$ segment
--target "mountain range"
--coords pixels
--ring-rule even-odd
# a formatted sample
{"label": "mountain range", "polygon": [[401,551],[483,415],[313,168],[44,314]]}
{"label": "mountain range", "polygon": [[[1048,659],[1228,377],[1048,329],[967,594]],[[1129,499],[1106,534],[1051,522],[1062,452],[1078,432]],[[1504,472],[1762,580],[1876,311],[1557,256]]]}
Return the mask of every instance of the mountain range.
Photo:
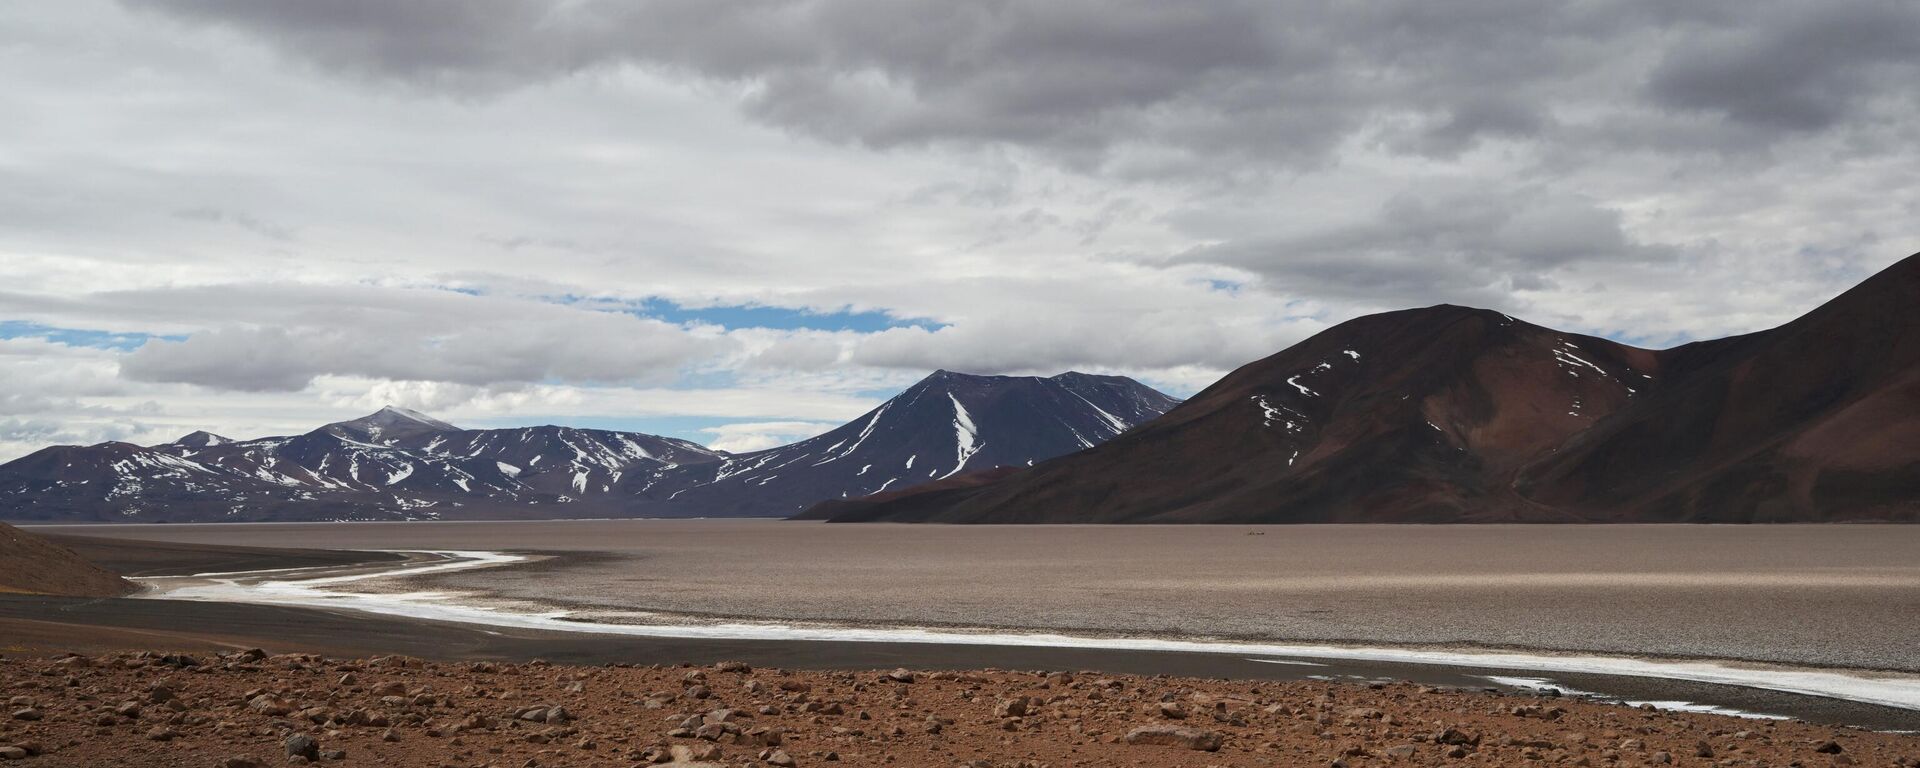
{"label": "mountain range", "polygon": [[1497,312],[1446,305],[1367,316],[1346,322],[1233,372],[1160,418],[1100,446],[1024,469],[855,500],[829,500],[803,516],[841,521],[1274,523],[1279,522],[1651,522],[1920,521],[1920,261],[1909,257],[1803,317],[1766,331],[1656,351],[1536,326]]}
{"label": "mountain range", "polygon": [[391,406],[362,418],[325,425],[302,435],[239,440],[199,430],[167,444],[143,446],[120,442],[50,447],[0,466],[0,517],[16,520],[154,522],[674,516],[789,516],[822,500],[906,488],[973,470],[1032,463],[1103,442],[1166,411],[1179,402],[1128,378],[1069,373],[1048,378],[969,375],[939,371],[851,423],[809,440],[763,451],[729,454],[682,440],[639,433],[554,426],[467,430],[416,412]]}
{"label": "mountain range", "polygon": [[675,516],[792,516],[848,522],[1655,522],[1920,521],[1920,260],[1911,256],[1793,322],[1765,331],[1657,350],[1541,327],[1495,311],[1444,305],[1357,317],[1232,373],[1183,403],[1126,378],[1069,373],[1047,378],[935,373],[851,423],[794,444],[735,455],[656,435],[554,426],[470,430],[395,407],[295,436],[237,440],[199,431],[162,445],[54,446],[0,466],[0,517],[25,520],[140,521],[405,519]]}

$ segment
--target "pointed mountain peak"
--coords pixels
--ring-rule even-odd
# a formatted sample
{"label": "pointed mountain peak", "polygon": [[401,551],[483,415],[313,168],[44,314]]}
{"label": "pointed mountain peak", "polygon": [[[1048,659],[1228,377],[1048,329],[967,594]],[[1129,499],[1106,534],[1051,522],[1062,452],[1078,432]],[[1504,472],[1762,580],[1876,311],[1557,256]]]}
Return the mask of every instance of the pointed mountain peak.
{"label": "pointed mountain peak", "polygon": [[450,424],[436,419],[416,411],[392,405],[386,405],[376,412],[364,418],[364,420],[375,420],[396,423],[410,422],[450,430],[458,429]]}
{"label": "pointed mountain peak", "polygon": [[909,388],[907,391],[932,389],[937,390],[944,390],[979,382],[990,382],[995,380],[1008,378],[1001,376],[989,376],[970,374],[943,369],[937,369]]}
{"label": "pointed mountain peak", "polygon": [[333,423],[322,427],[321,431],[340,437],[359,441],[384,444],[413,435],[437,432],[456,431],[460,428],[409,409],[388,405],[369,415],[353,420]]}
{"label": "pointed mountain peak", "polygon": [[190,433],[175,440],[170,444],[184,447],[201,448],[215,447],[233,442],[232,440],[210,432],[201,430]]}

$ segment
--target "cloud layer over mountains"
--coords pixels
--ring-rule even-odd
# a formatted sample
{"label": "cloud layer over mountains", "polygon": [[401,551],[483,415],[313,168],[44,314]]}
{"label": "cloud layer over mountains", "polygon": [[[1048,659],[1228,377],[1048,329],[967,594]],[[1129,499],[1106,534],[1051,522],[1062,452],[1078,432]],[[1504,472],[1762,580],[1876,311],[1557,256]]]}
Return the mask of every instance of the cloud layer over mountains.
{"label": "cloud layer over mountains", "polygon": [[1907,2],[1470,2],[1268,3],[817,1],[314,2],[82,1],[0,9],[0,202],[0,458],[51,442],[170,439],[186,424],[240,436],[274,433],[396,401],[476,424],[557,420],[757,444],[851,417],[932,368],[992,372],[1117,371],[1184,395],[1229,369],[1359,313],[1444,302],[1486,306],[1552,325],[1654,346],[1771,327],[1920,247],[1919,7]]}

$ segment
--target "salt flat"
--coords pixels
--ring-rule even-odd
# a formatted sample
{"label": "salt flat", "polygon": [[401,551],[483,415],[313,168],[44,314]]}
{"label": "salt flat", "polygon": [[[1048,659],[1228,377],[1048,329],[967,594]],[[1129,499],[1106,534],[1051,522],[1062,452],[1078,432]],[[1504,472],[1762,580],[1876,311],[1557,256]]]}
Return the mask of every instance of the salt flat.
{"label": "salt flat", "polygon": [[592,521],[150,526],[98,526],[37,530],[205,544],[356,549],[501,550],[558,554],[519,565],[414,577],[403,588],[452,590],[504,606],[565,609],[602,621],[742,619],[875,627],[900,625],[1246,641],[1462,645],[1539,651],[1668,656],[1920,672],[1920,528],[1900,526],[1019,526],[832,525],[764,520]]}

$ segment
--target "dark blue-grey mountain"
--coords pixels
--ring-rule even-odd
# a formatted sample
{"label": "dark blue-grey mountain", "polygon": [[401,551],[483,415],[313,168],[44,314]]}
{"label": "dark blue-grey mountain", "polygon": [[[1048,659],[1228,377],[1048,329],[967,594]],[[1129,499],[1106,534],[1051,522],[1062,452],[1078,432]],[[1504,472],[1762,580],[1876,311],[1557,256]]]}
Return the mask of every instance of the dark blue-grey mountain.
{"label": "dark blue-grey mountain", "polygon": [[1171,408],[1176,401],[1129,379],[1069,373],[1050,378],[969,376],[941,371],[858,420],[819,437],[768,451],[731,455],[681,440],[639,433],[554,426],[469,430],[395,407],[293,436],[235,441],[203,430],[155,447],[112,442],[89,446],[53,446],[0,466],[0,520],[147,522],[677,516],[785,516],[828,499],[854,498],[996,466],[1021,466],[1096,445]]}
{"label": "dark blue-grey mountain", "polygon": [[1001,466],[1024,466],[1096,446],[1168,411],[1180,402],[1129,378],[1070,372],[1051,377],[978,376],[940,370],[855,421],[816,437],[773,449],[729,456],[718,462],[692,467],[654,490],[656,498],[676,504],[680,514],[724,516],[790,516],[822,500],[864,497]]}

